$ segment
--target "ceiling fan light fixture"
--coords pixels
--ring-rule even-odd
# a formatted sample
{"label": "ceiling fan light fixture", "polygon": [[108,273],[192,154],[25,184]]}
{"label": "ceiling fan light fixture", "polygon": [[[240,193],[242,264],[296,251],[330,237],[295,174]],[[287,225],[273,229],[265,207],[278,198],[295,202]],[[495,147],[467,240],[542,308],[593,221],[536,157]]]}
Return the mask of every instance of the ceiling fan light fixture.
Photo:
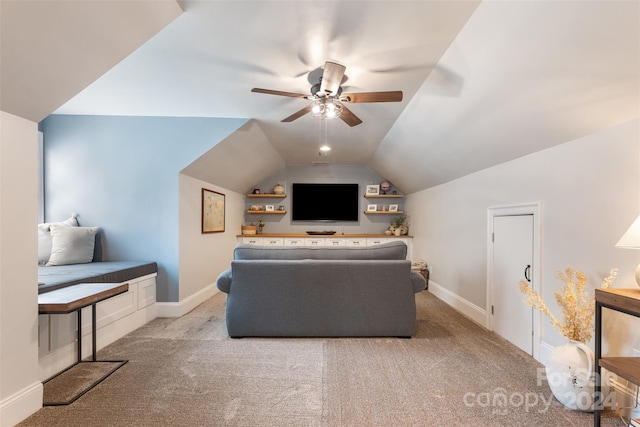
{"label": "ceiling fan light fixture", "polygon": [[327,97],[318,99],[313,102],[311,110],[311,114],[322,119],[330,119],[339,117],[343,111],[343,107],[341,103],[336,99],[332,97]]}

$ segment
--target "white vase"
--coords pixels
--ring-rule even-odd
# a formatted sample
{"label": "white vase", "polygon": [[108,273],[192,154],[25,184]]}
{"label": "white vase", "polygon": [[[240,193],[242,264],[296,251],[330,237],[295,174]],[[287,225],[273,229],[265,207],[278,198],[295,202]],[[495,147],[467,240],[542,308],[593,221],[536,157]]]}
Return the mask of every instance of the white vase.
{"label": "white vase", "polygon": [[594,404],[594,393],[595,379],[593,371],[594,361],[594,355],[590,348],[583,343],[571,340],[566,344],[556,347],[551,351],[546,368],[547,379],[551,390],[556,399],[565,406],[571,409],[592,413]]}
{"label": "white vase", "polygon": [[284,194],[285,191],[284,186],[280,185],[282,184],[277,184],[275,185],[273,190],[274,192],[274,194]]}
{"label": "white vase", "polygon": [[400,228],[396,228],[394,231],[394,235],[397,236],[401,236],[402,234],[402,229]]}

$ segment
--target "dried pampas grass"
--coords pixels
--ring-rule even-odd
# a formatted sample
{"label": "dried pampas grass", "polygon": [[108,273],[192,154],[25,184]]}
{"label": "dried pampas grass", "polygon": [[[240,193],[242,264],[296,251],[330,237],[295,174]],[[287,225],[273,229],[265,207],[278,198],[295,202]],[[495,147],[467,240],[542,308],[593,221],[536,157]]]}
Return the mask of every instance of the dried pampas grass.
{"label": "dried pampas grass", "polygon": [[[594,328],[595,299],[593,295],[588,295],[585,291],[585,287],[588,280],[588,276],[568,266],[564,272],[558,270],[557,277],[566,285],[559,290],[554,291],[555,298],[562,310],[563,321],[558,320],[549,310],[541,296],[535,292],[527,281],[522,280],[518,283],[520,291],[528,296],[525,303],[548,316],[552,324],[561,334],[569,339],[585,343],[591,340]],[[613,283],[617,274],[617,269],[612,269],[609,275],[601,282],[601,288],[606,289]]]}

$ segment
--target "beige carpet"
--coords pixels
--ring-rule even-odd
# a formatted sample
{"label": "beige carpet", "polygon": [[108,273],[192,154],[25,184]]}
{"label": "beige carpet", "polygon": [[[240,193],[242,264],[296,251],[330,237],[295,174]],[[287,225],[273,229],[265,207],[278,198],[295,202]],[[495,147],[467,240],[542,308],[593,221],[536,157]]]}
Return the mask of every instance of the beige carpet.
{"label": "beige carpet", "polygon": [[[592,415],[568,410],[553,399],[546,383],[537,381],[538,363],[515,347],[463,317],[427,292],[417,294],[418,314],[418,334],[412,339],[381,338],[327,339],[231,339],[227,337],[224,321],[225,294],[218,294],[187,315],[177,319],[156,319],[99,352],[99,359],[130,359],[128,363],[71,405],[44,408],[23,422],[21,426],[415,426],[593,426]],[[624,426],[620,420],[609,413],[603,421],[603,426]]]}

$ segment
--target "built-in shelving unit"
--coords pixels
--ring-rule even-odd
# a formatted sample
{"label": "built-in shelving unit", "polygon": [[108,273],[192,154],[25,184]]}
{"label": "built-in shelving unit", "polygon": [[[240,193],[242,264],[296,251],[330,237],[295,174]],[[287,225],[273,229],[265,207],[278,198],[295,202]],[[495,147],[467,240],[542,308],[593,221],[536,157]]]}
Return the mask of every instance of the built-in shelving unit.
{"label": "built-in shelving unit", "polygon": [[381,194],[377,195],[365,195],[365,198],[404,198],[404,195],[400,194]]}
{"label": "built-in shelving unit", "polygon": [[247,194],[247,197],[252,198],[285,198],[286,196],[286,194],[280,194],[267,193],[263,194]]}
{"label": "built-in shelving unit", "polygon": [[286,210],[276,210],[272,211],[262,210],[247,210],[246,212],[249,214],[286,214]]}
{"label": "built-in shelving unit", "polygon": [[[371,211],[367,210],[363,212],[366,215],[403,215],[406,213],[401,210],[391,211],[387,208],[389,207],[385,205],[386,210],[379,210]],[[367,199],[403,199],[405,196],[402,194],[366,194],[363,196]],[[393,201],[391,204],[395,204]]]}
{"label": "built-in shelving unit", "polygon": [[380,214],[385,215],[383,214],[390,215],[404,215],[404,211],[390,211],[386,210],[388,211],[364,211],[365,214],[370,215],[375,215]]}
{"label": "built-in shelving unit", "polygon": [[[264,199],[282,199],[286,197],[286,194],[282,193],[278,194],[274,193],[264,193],[256,194],[250,193],[252,194],[246,194],[247,198]],[[282,215],[286,214],[287,210],[277,210],[255,209],[248,209],[245,213],[250,214],[270,215],[274,214],[278,215]]]}

